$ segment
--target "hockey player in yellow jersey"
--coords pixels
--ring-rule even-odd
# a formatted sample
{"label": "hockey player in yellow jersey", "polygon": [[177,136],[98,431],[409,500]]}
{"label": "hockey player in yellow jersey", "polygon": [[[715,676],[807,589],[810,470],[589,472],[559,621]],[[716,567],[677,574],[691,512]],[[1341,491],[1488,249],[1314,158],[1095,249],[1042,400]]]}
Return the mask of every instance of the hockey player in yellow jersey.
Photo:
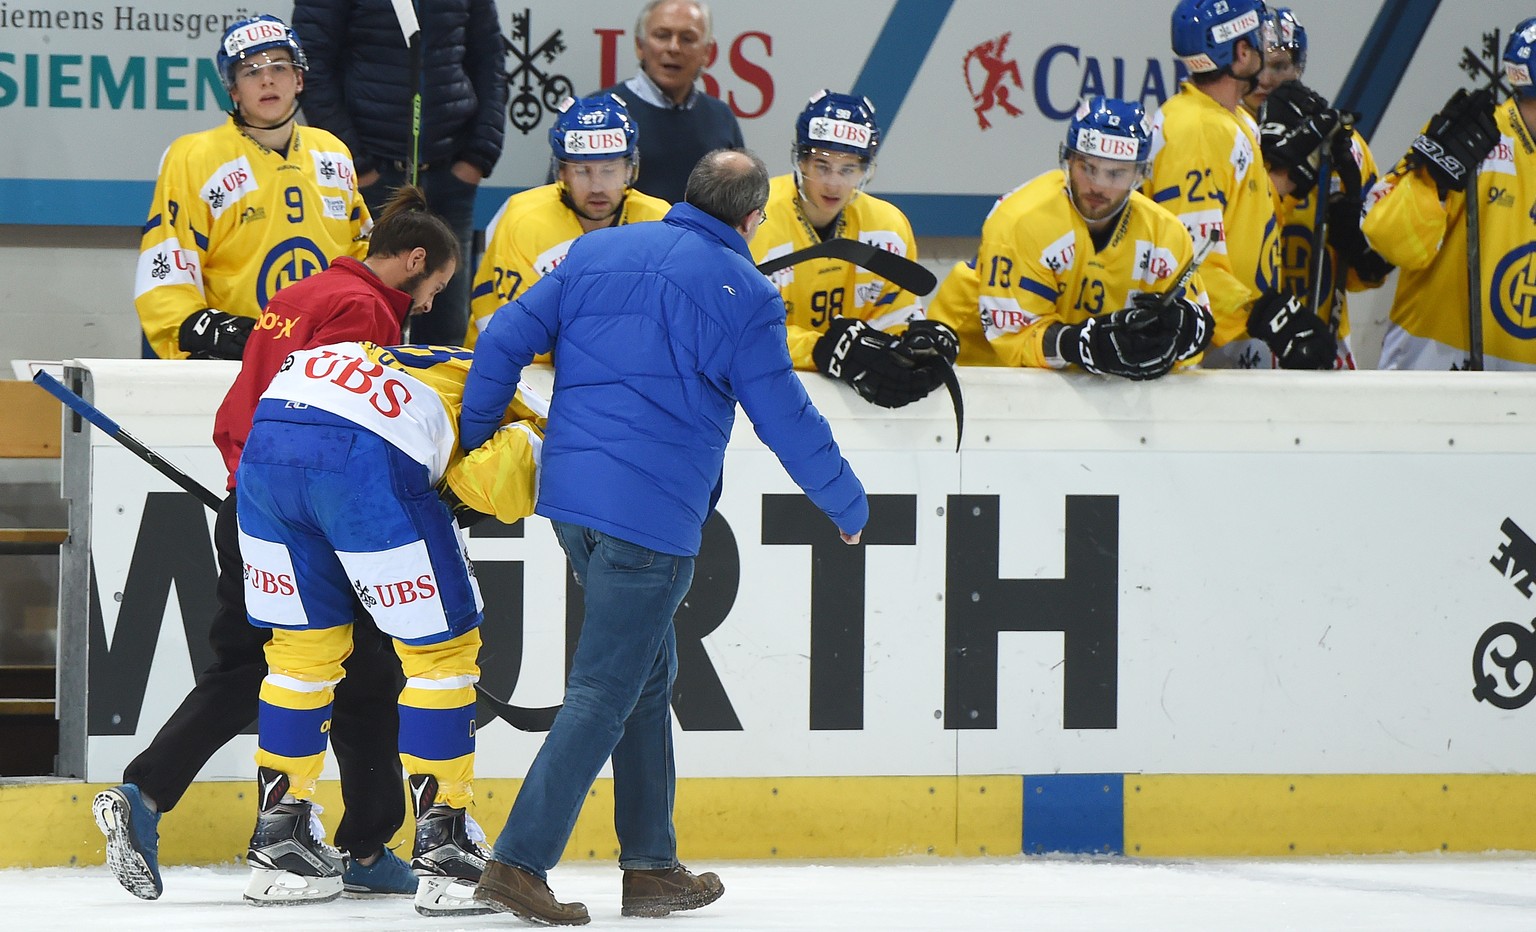
{"label": "hockey player in yellow jersey", "polygon": [[1414,142],[1404,160],[1371,193],[1362,229],[1374,247],[1401,268],[1381,355],[1381,368],[1443,370],[1475,368],[1469,336],[1469,260],[1466,192],[1471,183],[1479,204],[1478,289],[1482,369],[1536,371],[1536,229],[1536,86],[1532,82],[1532,59],[1536,57],[1536,19],[1522,21],[1511,34],[1502,57],[1503,76],[1515,95],[1496,106],[1487,91],[1457,92]]}
{"label": "hockey player in yellow jersey", "polygon": [[237,22],[225,32],[214,60],[234,107],[222,126],[177,138],[162,157],[149,216],[143,230],[135,283],[135,304],[148,347],[158,358],[240,358],[245,341],[272,295],[282,287],[324,268],[337,256],[365,257],[370,216],[358,191],[350,151],[331,133],[294,123],[306,65],[303,49],[285,22],[267,14]]}
{"label": "hockey player in yellow jersey", "polygon": [[274,629],[265,649],[269,670],[260,687],[258,750],[259,811],[247,858],[252,874],[245,898],[258,904],[323,902],[342,892],[342,857],[312,829],[313,795],[326,753],[332,704],[352,643],[352,619],[358,600],[394,643],[406,676],[399,698],[399,754],[409,782],[417,819],[411,864],[421,881],[415,895],[417,910],[429,914],[465,913],[487,854],[472,815],[475,695],[483,604],[454,514],[485,513],[511,524],[532,513],[546,406],[526,388],[515,395],[490,441],[464,456],[458,440],[458,416],[471,353],[451,347],[382,347],[354,341],[292,352],[261,397],[239,467],[238,515],[250,624]]}
{"label": "hockey player in yellow jersey", "polygon": [[[1363,137],[1318,95],[1302,84],[1308,52],[1308,33],[1288,7],[1271,11],[1274,42],[1266,52],[1264,69],[1255,90],[1243,98],[1243,108],[1259,122],[1260,145],[1278,197],[1277,217],[1281,248],[1281,290],[1303,297],[1305,306],[1326,322],[1338,339],[1335,369],[1356,369],[1350,342],[1347,294],[1380,287],[1393,267],[1369,246],[1359,228],[1365,195],[1378,181],[1378,167]],[[1325,157],[1330,170],[1327,205],[1320,215],[1316,179]],[[1324,251],[1313,282],[1313,249],[1320,217],[1324,222]],[[1311,308],[1314,293],[1319,307]]]}
{"label": "hockey player in yellow jersey", "polygon": [[[950,328],[926,321],[919,297],[849,262],[823,258],[795,264],[770,275],[787,307],[787,343],[795,369],[819,371],[847,382],[873,403],[894,407],[922,397],[941,384],[934,369],[892,366],[891,353],[901,354],[903,345],[933,346],[952,362],[958,347]],[[873,105],[867,98],[821,90],[814,94],[796,120],[796,138],[792,150],[793,172],[771,179],[764,217],[750,245],[754,261],[760,264],[836,237],[862,241],[915,261],[918,249],[909,221],[896,206],[865,192],[882,140]]]}
{"label": "hockey player in yellow jersey", "polygon": [[[1171,290],[1194,254],[1191,238],[1178,219],[1134,189],[1145,177],[1150,135],[1142,107],[1134,103],[1095,95],[1080,102],[1060,151],[1062,168],[1042,174],[999,200],[984,223],[976,265],[980,327],[1001,365],[1063,369],[1072,364],[1095,373],[1137,380],[1160,378],[1180,363],[1195,361],[1210,340],[1212,321],[1197,273],[1163,305],[1162,296]],[[961,331],[962,346],[970,335]]]}
{"label": "hockey player in yellow jersey", "polygon": [[1280,287],[1280,249],[1273,190],[1260,156],[1254,121],[1239,109],[1241,98],[1256,87],[1273,28],[1262,0],[1179,0],[1172,16],[1172,47],[1191,75],[1153,118],[1153,168],[1145,192],[1177,216],[1198,243],[1217,232],[1219,239],[1201,270],[1216,323],[1214,341],[1202,364],[1211,367],[1269,368],[1274,363],[1286,368],[1331,368],[1336,354],[1336,341],[1326,326]]}
{"label": "hockey player in yellow jersey", "polygon": [[486,233],[486,250],[472,285],[470,322],[464,343],[472,348],[494,310],[511,301],[559,264],[576,238],[595,229],[663,218],[670,204],[632,188],[638,169],[638,129],[623,101],[611,94],[565,101],[549,134],[555,182],[511,195],[491,221]]}

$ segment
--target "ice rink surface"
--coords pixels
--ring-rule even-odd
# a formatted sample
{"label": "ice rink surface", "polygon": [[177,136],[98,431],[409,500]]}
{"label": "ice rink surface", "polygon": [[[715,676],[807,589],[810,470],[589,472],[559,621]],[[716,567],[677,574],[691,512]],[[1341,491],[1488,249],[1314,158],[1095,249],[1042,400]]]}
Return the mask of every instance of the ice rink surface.
{"label": "ice rink surface", "polygon": [[[708,908],[659,920],[621,918],[619,910],[619,872],[615,866],[581,863],[558,868],[550,877],[556,896],[585,902],[594,918],[588,929],[754,932],[758,930],[1263,930],[1536,930],[1536,858],[1490,855],[1303,859],[1174,861],[1056,858],[850,862],[721,862],[690,865],[719,872],[726,886],[725,898]],[[507,915],[435,920],[417,916],[406,898],[339,901],[311,906],[254,908],[240,899],[247,873],[241,866],[210,868],[172,867],[165,872],[166,894],[154,902],[138,901],[122,889],[104,867],[0,870],[0,926],[8,932],[99,930],[105,932],[200,930],[418,930],[443,931],[530,927]]]}

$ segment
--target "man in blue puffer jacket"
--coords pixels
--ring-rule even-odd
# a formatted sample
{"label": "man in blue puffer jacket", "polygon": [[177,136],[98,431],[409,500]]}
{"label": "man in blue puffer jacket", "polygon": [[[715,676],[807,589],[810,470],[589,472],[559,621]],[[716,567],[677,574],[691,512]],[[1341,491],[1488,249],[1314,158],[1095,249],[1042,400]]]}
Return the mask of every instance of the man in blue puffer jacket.
{"label": "man in blue puffer jacket", "polygon": [[589,917],[583,904],[557,902],[545,882],[566,844],[586,794],[606,759],[613,757],[615,819],[623,874],[622,913],[650,917],[708,905],[724,892],[716,874],[694,875],[678,863],[671,812],[674,787],[670,702],[677,661],[672,616],[690,587],[701,531],[719,490],[725,451],[738,402],[793,479],[832,520],[846,543],[856,544],[869,513],[864,490],[793,370],[787,350],[784,307],[776,289],[753,266],[747,244],[761,222],[768,193],[768,171],[758,157],[742,150],[716,150],[702,158],[688,179],[684,200],[661,221],[599,230],[577,239],[561,266],[493,315],[480,340],[465,386],[460,425],[462,445],[471,450],[490,437],[533,355],[554,350],[558,363],[545,442],[537,513],[550,518],[585,596],[585,618],[567,681],[565,702],[527,776],[475,894],[478,902],[546,924],[584,924]]}
{"label": "man in blue puffer jacket", "polygon": [[[411,320],[410,342],[455,345],[464,343],[468,319],[470,281],[475,269],[472,254],[474,200],[481,181],[490,174],[502,152],[507,106],[504,41],[493,0],[415,0],[421,32],[422,63],[418,185],[425,191],[429,205],[458,233],[463,259],[454,277],[434,303],[434,313]],[[391,0],[295,0],[292,24],[310,60],[301,103],[307,122],[336,134],[351,150],[361,192],[375,217],[396,188],[406,182],[412,139],[412,84],[408,52]]]}

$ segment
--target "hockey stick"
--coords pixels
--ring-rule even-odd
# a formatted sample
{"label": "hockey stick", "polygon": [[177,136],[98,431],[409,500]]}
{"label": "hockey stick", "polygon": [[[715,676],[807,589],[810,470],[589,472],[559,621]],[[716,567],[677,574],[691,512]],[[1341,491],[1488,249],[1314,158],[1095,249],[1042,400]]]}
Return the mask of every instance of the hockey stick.
{"label": "hockey stick", "polygon": [[1190,258],[1179,272],[1166,292],[1161,296],[1159,307],[1170,307],[1180,291],[1186,288],[1188,283],[1215,245],[1222,238],[1219,229],[1213,228],[1205,241],[1194,250]]}
{"label": "hockey stick", "polygon": [[412,91],[411,122],[411,146],[408,161],[408,183],[413,186],[418,185],[419,169],[419,146],[421,127],[422,94],[421,87],[422,56],[420,26],[412,0],[390,0],[409,51],[409,78]]}
{"label": "hockey stick", "polygon": [[[1468,324],[1469,342],[1468,371],[1483,371],[1485,362],[1483,341],[1481,279],[1480,195],[1478,185],[1481,161],[1471,167],[1471,174],[1464,197],[1468,261]],[[1481,57],[1465,46],[1460,66],[1469,76],[1486,78],[1495,102],[1510,91],[1498,71],[1486,65]],[[1497,60],[1500,46],[1498,29],[1484,35],[1484,55]]]}
{"label": "hockey stick", "polygon": [[[198,498],[207,507],[217,513],[224,500],[149,448],[96,407],[45,371],[38,371],[32,380],[73,411],[97,427],[184,490]],[[524,708],[508,704],[477,684],[482,698],[496,714],[517,729],[527,732],[548,731],[560,706],[540,708]]]}
{"label": "hockey stick", "polygon": [[796,264],[822,258],[834,259],[851,263],[876,274],[902,289],[924,297],[933,291],[937,283],[936,276],[921,264],[875,245],[851,239],[835,237],[794,252],[765,261],[757,266],[760,272],[769,275]]}
{"label": "hockey stick", "polygon": [[72,410],[102,430],[109,436],[180,487],[195,496],[210,509],[217,511],[224,500],[151,450],[100,410],[45,371],[39,370],[32,380]]}

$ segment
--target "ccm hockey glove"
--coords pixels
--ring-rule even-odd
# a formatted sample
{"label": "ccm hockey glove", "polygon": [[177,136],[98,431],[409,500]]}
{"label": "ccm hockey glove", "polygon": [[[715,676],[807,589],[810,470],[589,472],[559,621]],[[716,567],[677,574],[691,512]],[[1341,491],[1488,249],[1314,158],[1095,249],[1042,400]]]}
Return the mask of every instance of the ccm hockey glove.
{"label": "ccm hockey glove", "polygon": [[897,408],[922,398],[942,384],[942,376],[937,368],[929,365],[914,366],[913,361],[898,348],[899,338],[869,326],[865,321],[840,316],[832,320],[827,330],[812,348],[812,356],[818,370],[828,376],[847,383],[863,398],[881,407]]}
{"label": "ccm hockey glove", "polygon": [[1266,100],[1262,110],[1259,136],[1264,159],[1270,170],[1285,171],[1295,186],[1294,197],[1304,198],[1316,187],[1323,153],[1342,122],[1339,112],[1328,107],[1327,101],[1298,81],[1290,81],[1277,87]]}
{"label": "ccm hockey glove", "polygon": [[940,322],[927,319],[920,319],[910,323],[898,340],[897,351],[917,362],[925,362],[939,356],[952,366],[958,356],[959,336],[948,326]]}
{"label": "ccm hockey glove", "polygon": [[1490,93],[1485,87],[1470,93],[1463,88],[1457,90],[1420,136],[1413,140],[1407,158],[1411,166],[1423,166],[1435,180],[1442,191],[1465,191],[1472,173],[1501,137],[1494,119],[1494,104]]}
{"label": "ccm hockey glove", "polygon": [[1174,334],[1175,362],[1185,361],[1204,351],[1209,345],[1214,334],[1214,318],[1210,311],[1190,300],[1186,291],[1163,306],[1164,295],[1155,293],[1139,293],[1132,298],[1132,305],[1160,315],[1159,327],[1164,331]]}
{"label": "ccm hockey glove", "polygon": [[[1056,331],[1057,358],[1079,365],[1090,372],[1136,380],[1151,380],[1167,374],[1178,359],[1180,333],[1177,321],[1170,323],[1156,307],[1134,306],[1102,317],[1092,318],[1078,325],[1062,325]],[[1047,334],[1047,347],[1052,336]]]}
{"label": "ccm hockey glove", "polygon": [[244,346],[256,322],[254,318],[233,315],[214,309],[206,308],[188,317],[180,326],[178,339],[180,347],[194,358],[205,359],[211,358],[237,360],[242,358]]}
{"label": "ccm hockey glove", "polygon": [[1275,356],[1280,368],[1318,370],[1333,369],[1337,353],[1337,341],[1326,325],[1312,312],[1304,310],[1296,296],[1283,293],[1264,294],[1254,303],[1250,311],[1247,328],[1250,335],[1264,342]]}

